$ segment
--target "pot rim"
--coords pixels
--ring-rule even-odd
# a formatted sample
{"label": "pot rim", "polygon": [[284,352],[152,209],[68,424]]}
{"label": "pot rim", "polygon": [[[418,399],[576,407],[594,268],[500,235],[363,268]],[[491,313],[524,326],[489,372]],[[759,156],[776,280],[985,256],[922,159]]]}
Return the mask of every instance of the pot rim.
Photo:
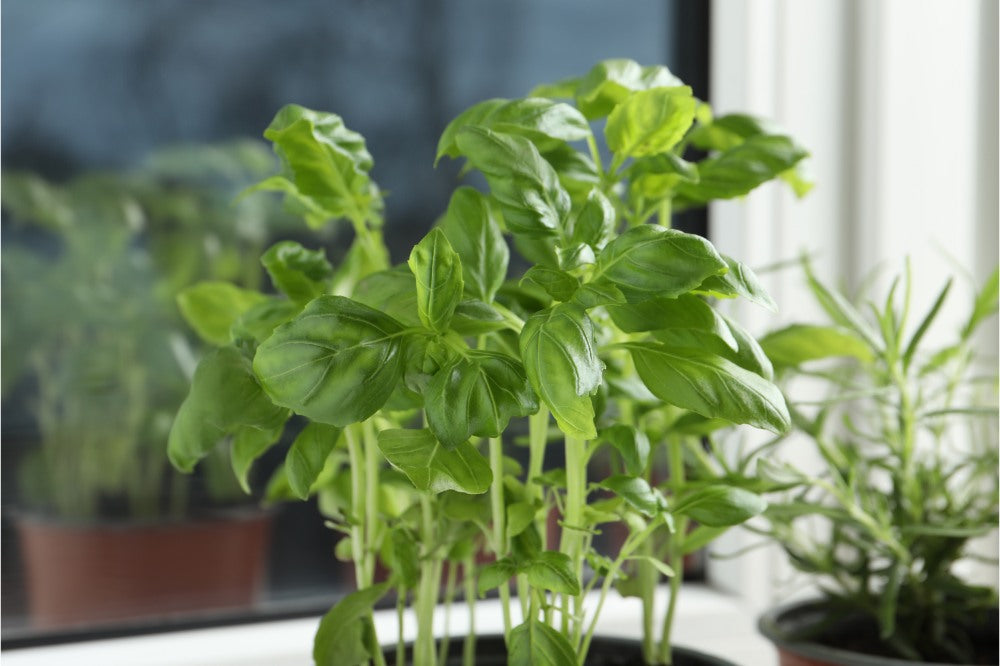
{"label": "pot rim", "polygon": [[830,647],[812,642],[795,640],[788,637],[786,629],[782,627],[782,621],[790,615],[814,610],[819,613],[826,607],[826,603],[818,598],[803,601],[793,602],[773,607],[762,614],[757,621],[758,631],[778,648],[804,657],[853,666],[913,666],[917,664],[921,666],[962,666],[957,664],[942,662],[917,662],[910,660],[868,654]]}

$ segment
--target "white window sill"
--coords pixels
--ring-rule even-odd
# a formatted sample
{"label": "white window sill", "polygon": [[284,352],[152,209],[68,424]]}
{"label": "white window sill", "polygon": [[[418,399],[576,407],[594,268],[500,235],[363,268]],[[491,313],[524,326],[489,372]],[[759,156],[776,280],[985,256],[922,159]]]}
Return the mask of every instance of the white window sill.
{"label": "white window sill", "polygon": [[[257,666],[310,666],[312,637],[319,619],[309,618],[100,641],[58,646],[4,651],[3,666],[53,666],[67,664],[78,666]],[[677,644],[729,659],[736,663],[763,666],[776,663],[775,652],[768,642],[756,633],[756,618],[735,598],[705,587],[689,585],[684,589],[679,602],[675,635]],[[640,607],[638,601],[611,595],[605,603],[598,634],[638,639],[641,634]],[[499,601],[480,601],[476,615],[479,634],[498,633],[501,628]],[[395,611],[381,611],[376,614],[376,623],[383,640],[394,635]],[[451,615],[451,635],[464,637],[468,626],[462,605],[455,605]],[[408,615],[404,624],[404,636],[413,639],[414,624],[412,615]],[[443,625],[443,612],[439,609],[438,621]],[[663,607],[663,599],[658,599],[658,607]],[[665,598],[665,588],[658,591]]]}

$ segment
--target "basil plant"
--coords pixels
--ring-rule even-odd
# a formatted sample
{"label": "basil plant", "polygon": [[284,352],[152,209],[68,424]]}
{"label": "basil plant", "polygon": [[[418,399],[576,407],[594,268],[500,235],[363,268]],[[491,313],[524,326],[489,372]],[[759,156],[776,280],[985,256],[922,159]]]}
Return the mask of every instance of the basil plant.
{"label": "basil plant", "polygon": [[[382,242],[383,202],[364,141],[337,116],[288,105],[265,132],[281,161],[282,172],[254,188],[283,192],[287,205],[315,226],[336,220],[351,225],[355,237],[343,265],[333,267],[322,252],[283,240],[261,258],[279,294],[265,294],[214,284],[191,289],[182,296],[193,326],[227,342],[203,358],[171,431],[169,450],[175,465],[187,471],[223,437],[231,437],[232,465],[243,481],[253,461],[278,441],[291,416],[304,423],[267,491],[272,498],[317,496],[331,526],[345,533],[337,554],[353,561],[358,589],[333,607],[320,623],[313,652],[317,664],[385,663],[372,620],[372,606],[393,592],[400,610],[412,600],[419,626],[411,663],[436,664],[440,653],[431,620],[435,605],[464,596],[474,625],[474,598],[499,588],[509,663],[583,664],[603,605],[615,585],[628,594],[640,580],[647,628],[645,655],[649,663],[670,662],[670,628],[683,554],[765,509],[750,480],[698,464],[700,433],[739,423],[781,433],[790,423],[784,399],[771,380],[771,365],[751,335],[711,306],[718,299],[743,298],[771,309],[774,305],[748,266],[719,253],[706,239],[670,228],[671,212],[745,194],[778,177],[802,193],[810,186],[795,169],[807,153],[789,138],[744,114],[713,117],[710,108],[664,67],[610,59],[579,78],[539,87],[523,99],[491,99],[467,109],[444,129],[436,157],[465,160],[464,172],[479,172],[489,188],[458,187],[435,225],[399,265],[392,265]],[[674,580],[667,625],[658,633],[652,627],[652,589],[662,575]],[[612,554],[596,552],[594,538],[613,524],[626,535]],[[654,473],[661,451],[671,463],[665,480]],[[529,268],[510,276],[512,248]],[[474,661],[475,634],[465,642],[465,663]],[[708,156],[688,162],[689,148]]]}

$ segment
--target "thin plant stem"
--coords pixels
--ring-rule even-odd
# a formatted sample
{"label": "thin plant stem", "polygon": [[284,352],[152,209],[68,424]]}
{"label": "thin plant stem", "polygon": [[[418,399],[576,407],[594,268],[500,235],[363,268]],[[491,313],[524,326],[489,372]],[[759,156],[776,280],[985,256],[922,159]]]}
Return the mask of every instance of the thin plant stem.
{"label": "thin plant stem", "polygon": [[[670,594],[667,611],[663,621],[659,651],[659,663],[672,665],[672,653],[671,649],[672,629],[683,576],[683,541],[688,525],[687,517],[676,516],[675,532],[669,535],[669,544],[667,561],[674,573],[670,580]],[[668,443],[669,469],[669,482],[676,498],[685,483],[685,475],[683,450],[683,442],[672,438]]]}
{"label": "thin plant stem", "polygon": [[[497,558],[501,558],[507,553],[506,534],[505,507],[503,481],[503,457],[502,438],[489,438],[489,460],[493,475],[491,487],[491,506],[493,521],[493,548]],[[499,587],[503,617],[505,643],[509,643],[509,637],[512,626],[510,611],[510,592],[508,583],[504,583]]]}
{"label": "thin plant stem", "polygon": [[451,611],[456,590],[457,576],[457,563],[453,562],[449,562],[445,591],[444,624],[443,633],[439,643],[438,666],[445,666],[449,650],[450,628]]}
{"label": "thin plant stem", "polygon": [[469,617],[469,630],[464,642],[463,661],[463,666],[474,666],[475,660],[476,638],[476,580],[475,551],[466,557],[463,563],[463,570],[465,594]]}
{"label": "thin plant stem", "polygon": [[403,631],[404,619],[407,593],[406,588],[401,585],[397,589],[397,598],[396,609],[397,631],[396,666],[405,666],[406,649]]}
{"label": "thin plant stem", "polygon": [[[583,523],[583,511],[586,500],[586,482],[587,474],[586,441],[566,435],[565,443],[566,478],[567,488],[565,511],[560,550],[569,557],[577,580],[582,579],[583,559],[581,530]],[[565,634],[570,632],[570,616],[573,620],[571,644],[578,645],[582,631],[582,621],[580,616],[582,608],[582,594],[572,598],[568,595],[563,595],[563,625]]]}

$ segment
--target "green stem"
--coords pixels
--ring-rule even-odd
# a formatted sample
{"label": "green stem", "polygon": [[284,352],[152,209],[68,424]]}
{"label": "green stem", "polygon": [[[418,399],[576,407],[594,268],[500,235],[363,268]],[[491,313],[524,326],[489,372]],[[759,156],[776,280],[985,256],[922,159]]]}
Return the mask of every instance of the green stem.
{"label": "green stem", "polygon": [[[490,493],[492,515],[493,521],[493,548],[497,559],[504,557],[508,549],[506,541],[505,508],[503,481],[503,449],[502,438],[489,438],[489,461],[493,476]],[[510,592],[508,583],[503,583],[499,589],[502,607],[505,643],[509,643],[509,638],[511,629],[510,600]]]}
{"label": "green stem", "polygon": [[375,552],[377,548],[377,534],[380,525],[378,517],[378,503],[379,473],[380,469],[378,444],[373,422],[369,419],[362,423],[362,427],[365,455],[365,505],[366,527],[365,560],[366,574],[369,580],[374,582],[376,559]]}
{"label": "green stem", "polygon": [[[677,516],[675,524],[675,532],[669,535],[667,562],[675,574],[670,578],[670,597],[661,632],[659,662],[668,665],[672,663],[671,643],[672,639],[672,629],[683,576],[683,542],[689,521],[685,517]],[[669,480],[674,498],[678,497],[686,481],[684,464],[683,447],[681,440],[671,439],[668,443],[669,466],[668,471],[670,476]]]}
{"label": "green stem", "polygon": [[417,636],[414,646],[414,666],[435,666],[436,662],[433,622],[433,613],[437,598],[437,585],[435,573],[435,558],[433,554],[435,534],[431,502],[427,495],[420,495],[421,513],[421,539],[426,550],[421,553],[421,575],[416,603],[417,627]]}
{"label": "green stem", "polygon": [[665,197],[660,202],[658,211],[659,221],[660,225],[667,228],[671,228],[672,224],[671,220],[672,212],[672,201],[670,197]]}
{"label": "green stem", "polygon": [[[574,574],[578,581],[582,579],[583,561],[582,540],[583,512],[586,500],[587,466],[586,441],[566,435],[565,443],[566,479],[567,489],[560,550],[570,558]],[[568,633],[570,616],[574,622],[572,633],[574,646],[579,644],[579,639],[582,633],[582,620],[580,615],[582,608],[582,594],[572,598],[572,612],[569,606],[569,595],[563,595],[563,624],[564,632]]]}
{"label": "green stem", "polygon": [[469,629],[464,643],[463,656],[463,666],[474,666],[475,660],[476,628],[475,616],[476,596],[476,581],[475,556],[474,551],[464,560],[463,567],[465,595],[469,616]]}
{"label": "green stem", "polygon": [[[640,589],[642,608],[643,636],[642,641],[642,652],[647,663],[653,663],[655,659],[654,628],[655,600],[654,596],[656,585],[656,571],[650,562],[641,560],[636,563],[637,570],[636,574],[640,584]],[[641,553],[649,557],[653,556],[653,544],[648,538],[641,546]]]}
{"label": "green stem", "polygon": [[598,175],[603,181],[605,174],[599,149],[597,145],[596,140],[592,132],[588,132],[587,139],[587,143],[590,154],[595,166]]}
{"label": "green stem", "polygon": [[457,576],[457,563],[453,562],[449,562],[445,593],[445,606],[444,627],[442,636],[439,643],[438,666],[445,666],[449,650],[450,624],[451,611],[456,588]]}
{"label": "green stem", "polygon": [[396,605],[397,629],[396,666],[405,666],[405,661],[406,651],[403,630],[407,591],[401,584],[397,589],[397,601]]}
{"label": "green stem", "polygon": [[351,533],[352,556],[354,563],[357,589],[362,589],[371,585],[373,581],[368,576],[368,571],[366,565],[366,540],[364,520],[366,494],[364,488],[365,477],[363,448],[357,437],[355,426],[348,426],[344,431],[349,453],[352,498],[355,504],[352,508]]}

